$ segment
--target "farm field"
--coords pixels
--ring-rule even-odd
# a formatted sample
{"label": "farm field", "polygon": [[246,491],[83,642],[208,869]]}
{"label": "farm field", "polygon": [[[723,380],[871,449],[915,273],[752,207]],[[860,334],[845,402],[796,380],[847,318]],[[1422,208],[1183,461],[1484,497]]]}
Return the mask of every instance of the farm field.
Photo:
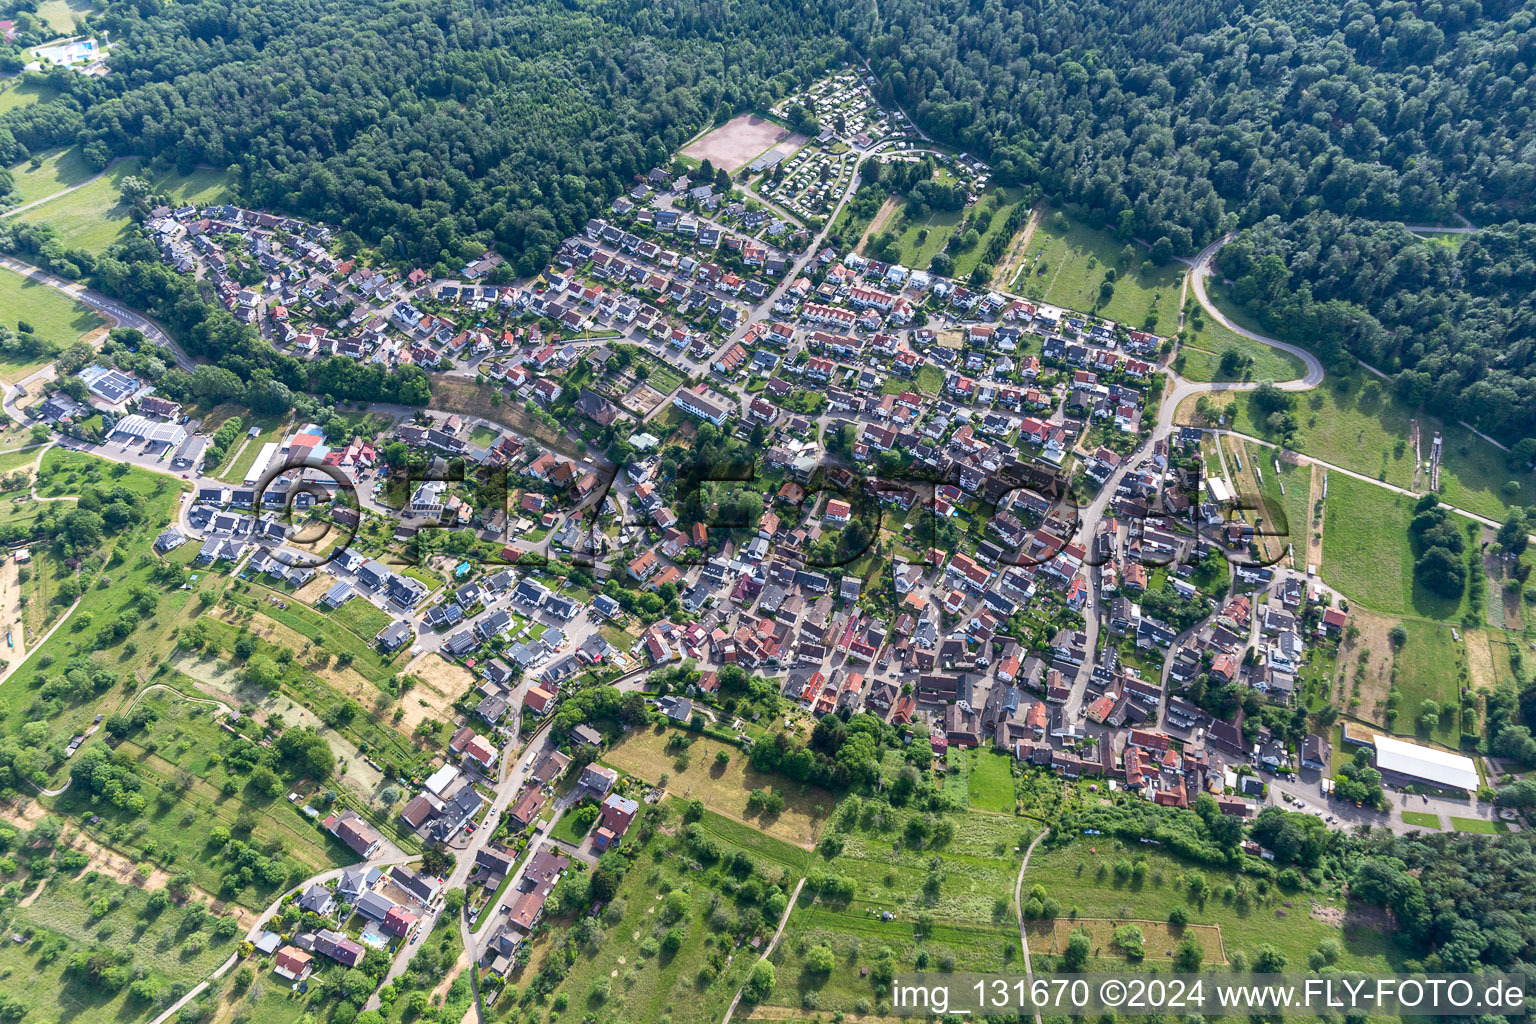
{"label": "farm field", "polygon": [[[13,330],[23,320],[31,325],[36,336],[63,349],[103,326],[104,321],[90,309],[46,285],[29,279],[10,270],[0,269],[0,323]],[[29,359],[17,359],[0,353],[0,379],[10,382],[18,381],[52,360],[45,355]]]}
{"label": "farm field", "polygon": [[[1080,312],[1092,312],[1136,329],[1147,328],[1160,335],[1173,334],[1178,322],[1182,265],[1170,263],[1143,276],[1139,264],[1148,257],[1139,246],[1129,268],[1119,262],[1125,244],[1106,231],[1096,231],[1069,218],[1063,211],[1045,212],[1025,255],[1024,266],[1013,288],[1024,296]],[[1100,286],[1110,268],[1116,271],[1113,296],[1100,307]]]}
{"label": "farm field", "polygon": [[[641,731],[631,730],[602,754],[602,760],[613,767],[659,786],[663,774],[669,776],[664,786],[667,794],[685,800],[701,800],[708,809],[758,828],[773,837],[809,848],[820,828],[820,821],[836,802],[836,796],[810,787],[790,787],[782,776],[761,774],[751,767],[743,750],[717,740],[664,727]],[[760,816],[748,813],[747,804],[751,789],[777,790],[785,799],[785,810],[777,816]],[[696,737],[686,751],[686,764],[677,751],[666,749],[671,736]],[[723,749],[731,758],[723,768],[715,762],[716,754]]]}
{"label": "farm field", "polygon": [[[74,191],[20,214],[20,218],[29,223],[51,223],[56,229],[60,240],[67,248],[82,248],[99,254],[122,238],[130,228],[129,206],[120,198],[119,185],[125,177],[142,173],[141,163],[136,157],[115,163],[104,175]],[[151,179],[156,189],[168,192],[174,201],[184,203],[206,203],[222,194],[226,178],[225,172],[198,168],[186,177],[170,172]]]}
{"label": "farm field", "polygon": [[1461,604],[1424,591],[1414,583],[1408,529],[1413,512],[1414,499],[1338,473],[1330,473],[1325,511],[1322,579],[1353,600],[1380,611],[1445,620],[1457,614]]}

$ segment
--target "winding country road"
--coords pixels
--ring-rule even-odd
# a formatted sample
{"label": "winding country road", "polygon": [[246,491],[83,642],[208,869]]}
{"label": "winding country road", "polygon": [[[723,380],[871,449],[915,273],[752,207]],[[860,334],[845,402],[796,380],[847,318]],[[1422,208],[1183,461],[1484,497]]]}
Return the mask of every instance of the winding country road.
{"label": "winding country road", "polygon": [[[1206,292],[1205,281],[1211,272],[1211,263],[1217,251],[1233,237],[1231,232],[1215,240],[1199,253],[1191,263],[1189,279],[1197,300],[1209,316],[1226,328],[1242,337],[1270,346],[1300,359],[1307,369],[1303,378],[1278,384],[1285,390],[1296,391],[1308,390],[1321,384],[1324,377],[1324,370],[1319,359],[1307,350],[1294,345],[1258,334],[1240,326],[1231,320],[1215,306]],[[1252,384],[1237,384],[1223,388],[1221,381],[1201,387],[1210,390],[1232,390],[1256,387]]]}
{"label": "winding country road", "polygon": [[170,350],[178,367],[190,371],[197,365],[163,328],[145,316],[130,309],[103,294],[80,283],[68,281],[11,255],[0,255],[0,266],[52,288],[89,307],[109,320],[115,321],[115,325],[139,330],[154,343]]}

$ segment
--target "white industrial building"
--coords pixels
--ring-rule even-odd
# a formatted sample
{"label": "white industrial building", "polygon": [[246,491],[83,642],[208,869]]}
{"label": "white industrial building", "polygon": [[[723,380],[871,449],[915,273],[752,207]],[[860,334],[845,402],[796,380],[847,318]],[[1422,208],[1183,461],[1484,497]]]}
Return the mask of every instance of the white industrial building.
{"label": "white industrial building", "polygon": [[1474,762],[1468,757],[1448,751],[1423,746],[1383,735],[1376,735],[1375,740],[1376,764],[1385,781],[1400,784],[1426,783],[1444,789],[1475,792],[1480,784],[1480,779]]}
{"label": "white industrial building", "polygon": [[134,414],[125,417],[116,424],[109,436],[113,439],[124,440],[128,439],[141,440],[147,445],[163,445],[169,447],[179,446],[186,440],[187,434],[184,428],[178,424],[152,420],[142,415]]}

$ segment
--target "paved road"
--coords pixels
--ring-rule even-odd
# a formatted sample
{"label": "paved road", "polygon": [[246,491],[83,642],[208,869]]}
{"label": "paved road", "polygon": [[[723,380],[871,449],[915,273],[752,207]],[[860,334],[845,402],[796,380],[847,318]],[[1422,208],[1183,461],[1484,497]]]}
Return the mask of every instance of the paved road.
{"label": "paved road", "polygon": [[[1211,262],[1218,250],[1234,236],[1231,232],[1215,240],[1199,253],[1192,263],[1189,279],[1197,299],[1208,315],[1228,329],[1241,336],[1283,351],[1301,360],[1306,368],[1306,376],[1294,381],[1288,381],[1281,385],[1284,389],[1294,391],[1309,390],[1320,385],[1324,377],[1324,370],[1320,361],[1315,355],[1300,347],[1258,334],[1236,324],[1217,308],[1206,293],[1205,281],[1211,272]],[[1241,390],[1253,388],[1255,384],[1234,383],[1230,385],[1216,384],[1200,385],[1202,390]]]}
{"label": "paved road", "polygon": [[77,282],[67,281],[13,256],[3,254],[0,258],[0,266],[53,288],[88,306],[120,326],[138,329],[158,345],[170,349],[179,368],[186,370],[193,370],[196,364],[158,324],[97,291]]}

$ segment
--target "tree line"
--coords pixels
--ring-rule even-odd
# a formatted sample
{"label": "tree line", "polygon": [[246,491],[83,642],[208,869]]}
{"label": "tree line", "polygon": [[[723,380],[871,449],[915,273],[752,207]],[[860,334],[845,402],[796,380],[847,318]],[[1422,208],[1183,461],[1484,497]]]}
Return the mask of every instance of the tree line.
{"label": "tree line", "polygon": [[1456,244],[1419,238],[1400,224],[1376,222],[1319,211],[1289,222],[1273,216],[1240,234],[1219,251],[1215,264],[1233,283],[1231,297],[1269,331],[1314,350],[1333,370],[1344,370],[1352,356],[1389,375],[1397,395],[1411,406],[1422,405],[1446,419],[1467,421],[1513,445],[1511,469],[1523,468],[1536,450],[1536,412],[1536,225],[1508,222],[1481,230]]}

